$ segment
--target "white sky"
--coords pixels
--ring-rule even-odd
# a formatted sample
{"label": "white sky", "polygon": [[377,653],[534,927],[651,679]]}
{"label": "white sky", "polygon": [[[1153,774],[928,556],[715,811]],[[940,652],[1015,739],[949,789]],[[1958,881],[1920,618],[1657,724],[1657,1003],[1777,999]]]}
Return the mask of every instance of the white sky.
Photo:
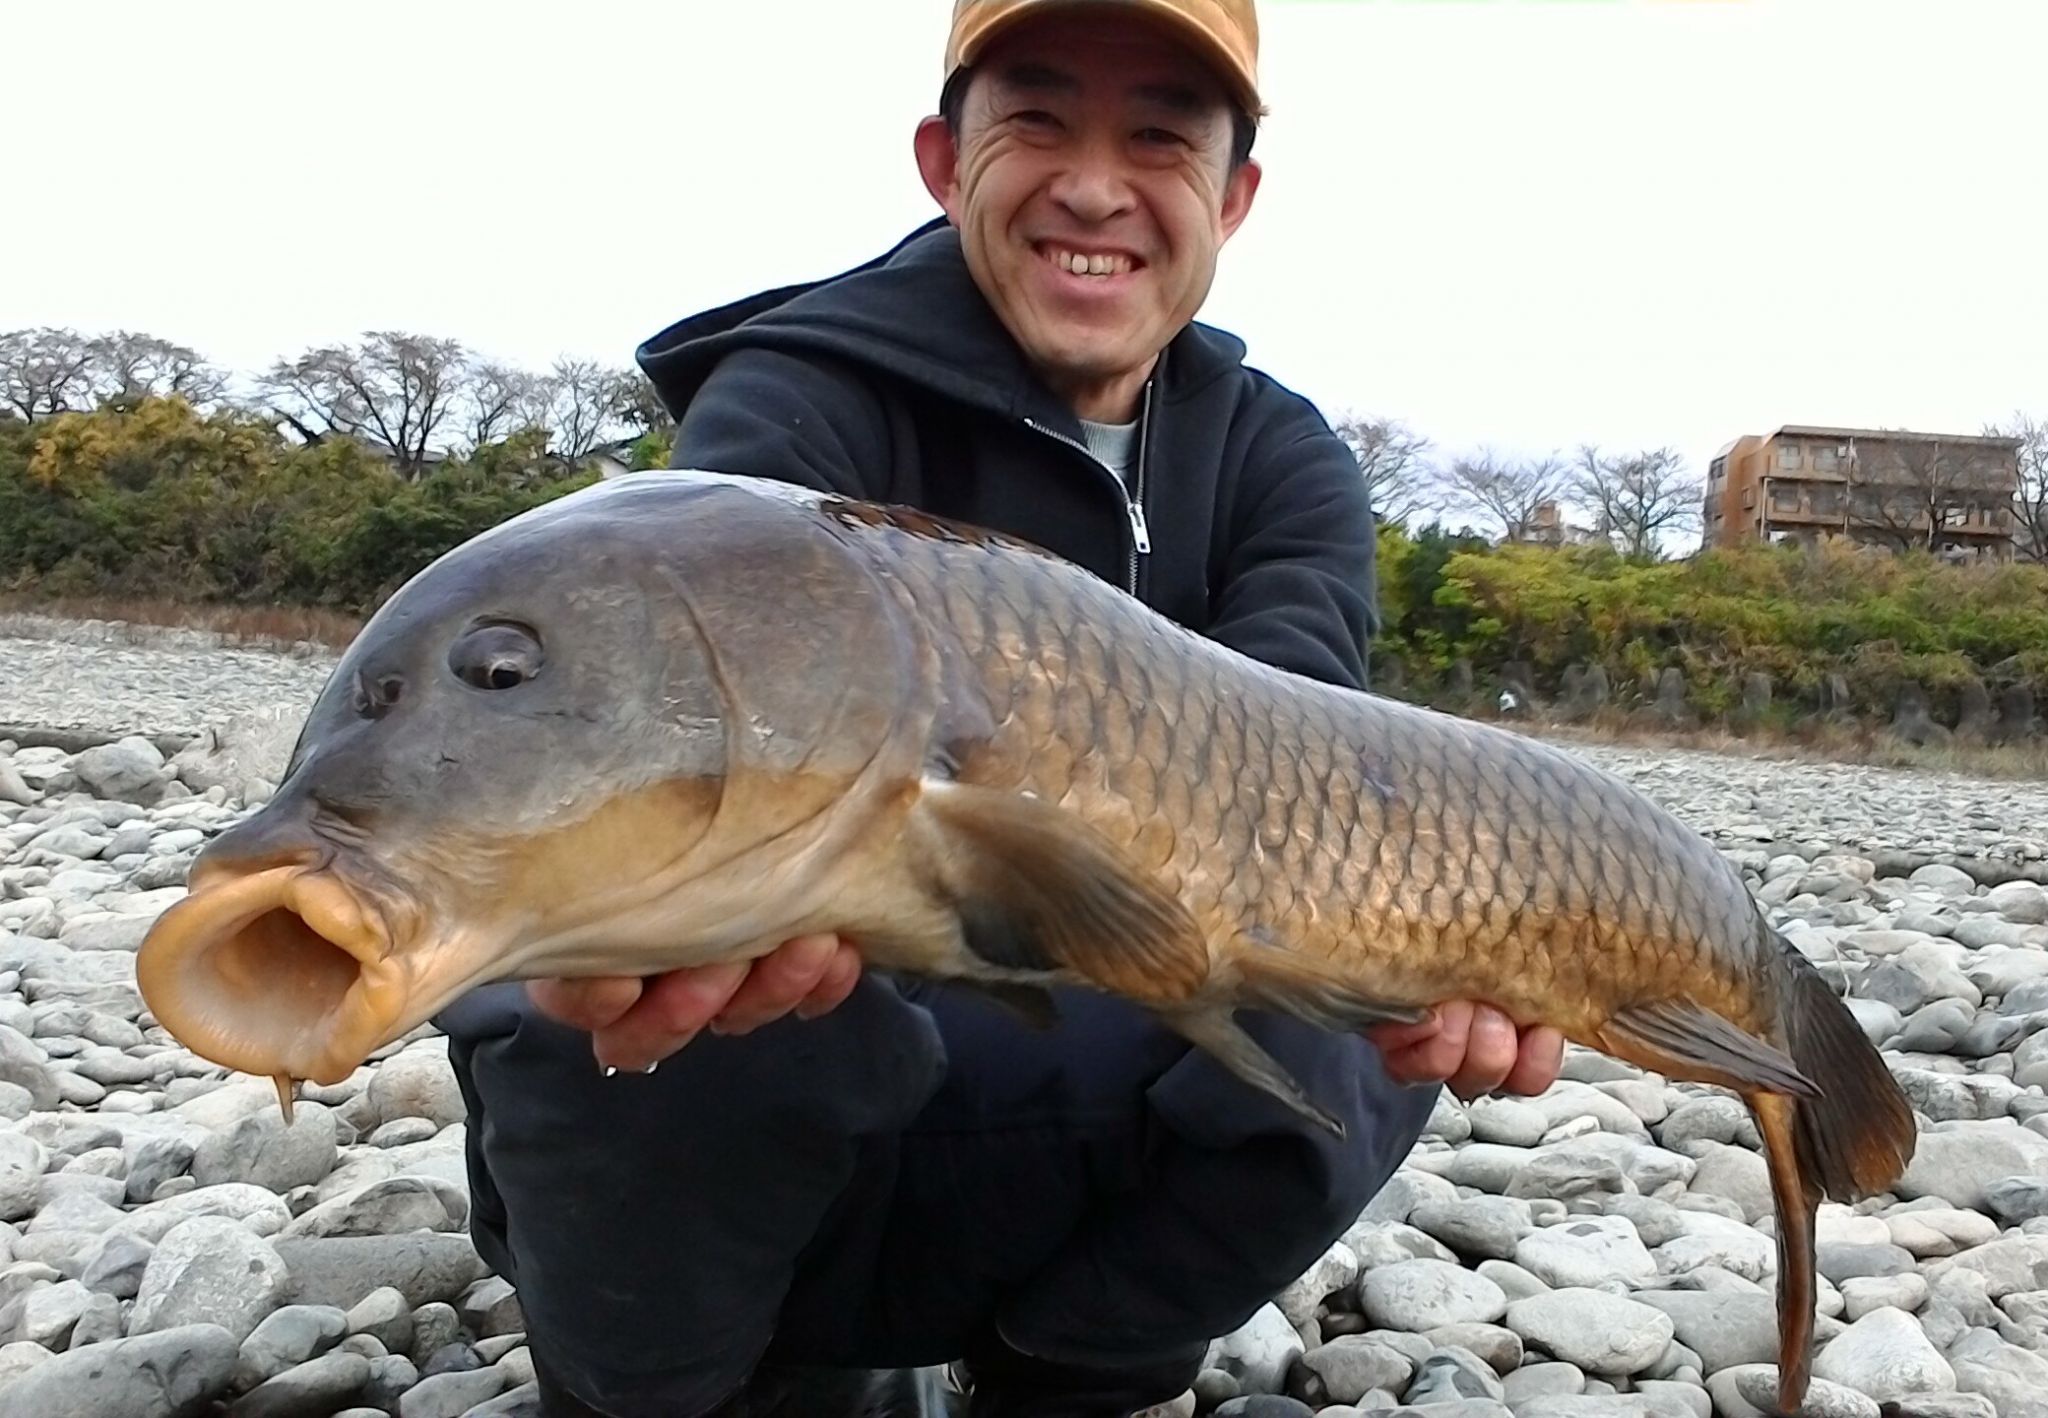
{"label": "white sky", "polygon": [[[1245,337],[1253,361],[1324,407],[1399,416],[1446,450],[1677,446],[1697,472],[1728,437],[1796,421],[1971,431],[2022,408],[2048,415],[2048,232],[2043,232],[2048,2],[2000,0],[1262,0],[1265,86],[1274,111],[1258,147],[1266,182],[1202,316]],[[375,326],[420,330],[537,367],[566,352],[626,364],[636,343],[683,312],[862,261],[935,212],[915,177],[909,134],[935,101],[948,0],[583,0],[552,6],[443,0],[165,5],[14,0],[0,21],[9,53],[0,107],[10,158],[0,225],[0,329],[36,324],[149,330],[240,370]]]}

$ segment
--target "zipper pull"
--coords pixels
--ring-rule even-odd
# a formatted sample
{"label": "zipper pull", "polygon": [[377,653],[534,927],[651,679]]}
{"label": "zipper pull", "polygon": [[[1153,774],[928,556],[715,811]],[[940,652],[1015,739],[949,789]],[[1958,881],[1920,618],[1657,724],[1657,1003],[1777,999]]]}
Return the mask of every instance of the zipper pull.
{"label": "zipper pull", "polygon": [[1149,554],[1150,550],[1149,532],[1143,508],[1139,501],[1134,498],[1127,501],[1129,516],[1135,540],[1135,550],[1140,554]]}

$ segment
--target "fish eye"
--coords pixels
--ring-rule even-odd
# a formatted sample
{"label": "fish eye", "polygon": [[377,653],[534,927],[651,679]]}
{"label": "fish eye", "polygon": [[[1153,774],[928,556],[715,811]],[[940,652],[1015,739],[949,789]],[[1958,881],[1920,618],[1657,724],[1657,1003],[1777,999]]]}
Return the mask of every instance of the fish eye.
{"label": "fish eye", "polygon": [[529,627],[510,621],[486,621],[475,624],[458,637],[449,651],[449,666],[458,678],[477,689],[506,691],[536,677],[545,661],[538,635]]}

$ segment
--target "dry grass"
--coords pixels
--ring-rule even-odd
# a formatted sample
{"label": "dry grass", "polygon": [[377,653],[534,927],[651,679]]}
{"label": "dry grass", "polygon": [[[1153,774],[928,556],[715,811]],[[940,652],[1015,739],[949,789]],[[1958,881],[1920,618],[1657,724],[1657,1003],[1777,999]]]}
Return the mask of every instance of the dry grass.
{"label": "dry grass", "polygon": [[338,613],[298,607],[210,605],[144,599],[96,598],[51,599],[21,595],[0,595],[0,614],[12,613],[66,620],[99,620],[119,624],[209,630],[253,645],[286,648],[302,640],[337,650],[345,647],[361,629],[362,620]]}
{"label": "dry grass", "polygon": [[1602,745],[1682,749],[1753,758],[1826,763],[1845,763],[1958,775],[1981,779],[2037,781],[2048,779],[2048,739],[2001,745],[1950,742],[1915,745],[1893,737],[1883,726],[1813,720],[1797,723],[1788,729],[1758,728],[1740,732],[1718,723],[1680,730],[1610,713],[1581,723],[1544,723],[1527,726],[1546,737]]}

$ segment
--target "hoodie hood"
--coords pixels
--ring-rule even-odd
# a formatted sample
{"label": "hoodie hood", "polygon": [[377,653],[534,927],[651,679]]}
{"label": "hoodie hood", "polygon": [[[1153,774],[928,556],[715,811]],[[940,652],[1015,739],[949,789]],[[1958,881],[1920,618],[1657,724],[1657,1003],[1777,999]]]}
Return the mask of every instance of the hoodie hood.
{"label": "hoodie hood", "polygon": [[[971,277],[956,229],[943,216],[926,223],[881,256],[834,277],[769,290],[678,321],[645,341],[635,357],[672,417],[679,418],[718,360],[737,349],[751,347],[851,361],[883,371],[926,390],[1005,418],[1031,417],[1072,431],[1079,428],[1073,413],[1044,387]],[[1160,367],[1157,396],[1168,403],[1186,398],[1241,367],[1246,348],[1235,336],[1194,321],[1169,343]]]}

